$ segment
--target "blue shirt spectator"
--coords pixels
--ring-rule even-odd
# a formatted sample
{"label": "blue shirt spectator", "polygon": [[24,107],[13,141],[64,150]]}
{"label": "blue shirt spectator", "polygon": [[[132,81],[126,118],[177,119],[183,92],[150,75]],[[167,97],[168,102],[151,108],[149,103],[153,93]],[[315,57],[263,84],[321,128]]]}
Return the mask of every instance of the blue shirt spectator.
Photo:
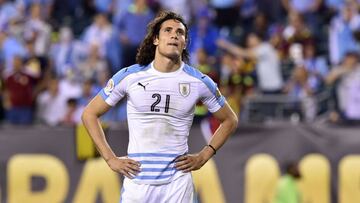
{"label": "blue shirt spectator", "polygon": [[128,8],[128,9],[124,14],[121,19],[118,26],[119,26],[119,30],[121,35],[125,35],[127,38],[129,43],[133,45],[139,45],[142,41],[146,34],[146,28],[148,23],[153,19],[154,15],[150,9],[146,7],[146,8],[142,10],[138,9],[136,5],[135,4],[131,4]]}
{"label": "blue shirt spectator", "polygon": [[3,33],[0,32],[0,47],[2,56],[1,58],[5,60],[5,71],[6,73],[10,73],[12,70],[12,63],[14,56],[25,56],[26,52],[26,50],[23,44],[14,37],[10,36],[7,36],[5,33],[1,32]]}
{"label": "blue shirt spectator", "polygon": [[2,2],[4,3],[0,3],[0,27],[1,29],[7,26],[7,25],[9,21],[17,18],[18,16],[19,18],[19,13],[15,6],[16,5],[12,2]]}
{"label": "blue shirt spectator", "polygon": [[114,0],[114,7],[113,14],[113,18],[112,20],[114,25],[118,25],[122,17],[126,12],[128,8],[131,4],[134,1],[132,0]]}
{"label": "blue shirt spectator", "polygon": [[129,6],[128,9],[121,18],[118,25],[119,35],[121,47],[121,53],[122,67],[128,66],[134,64],[137,52],[138,47],[144,38],[146,34],[147,24],[153,19],[154,15],[152,11],[149,8],[145,0],[135,0],[134,3]]}
{"label": "blue shirt spectator", "polygon": [[42,15],[46,20],[51,15],[52,7],[54,4],[54,0],[16,0],[16,5],[19,10],[20,13],[24,14],[28,13],[28,12],[30,8],[33,4],[40,4],[43,9],[42,10]]}
{"label": "blue shirt spectator", "polygon": [[290,3],[292,7],[293,8],[297,11],[301,13],[308,12],[310,10],[311,10],[315,3],[316,3],[320,0],[313,1],[315,0],[291,0]]}
{"label": "blue shirt spectator", "polygon": [[219,32],[217,28],[211,23],[211,15],[209,10],[205,8],[199,11],[197,17],[197,23],[190,28],[189,37],[190,41],[189,48],[189,53],[192,55],[196,53],[199,48],[203,48],[206,52],[208,54],[212,56],[216,53],[217,49],[217,45],[215,43],[219,36]]}
{"label": "blue shirt spectator", "polygon": [[326,6],[327,7],[338,11],[341,10],[342,7],[347,3],[353,3],[355,7],[356,6],[359,5],[360,1],[360,0],[355,0],[351,2],[352,1],[340,0],[325,0],[324,2]]}
{"label": "blue shirt spectator", "polygon": [[334,64],[338,64],[342,59],[345,54],[350,51],[359,51],[360,49],[359,44],[354,37],[353,32],[360,30],[360,15],[356,11],[351,5],[346,5],[342,10],[341,14],[335,16],[331,23],[329,31],[329,39],[330,57],[330,61]]}
{"label": "blue shirt spectator", "polygon": [[103,13],[110,13],[111,9],[111,5],[113,1],[114,0],[94,0],[94,3],[96,8],[98,12]]}
{"label": "blue shirt spectator", "polygon": [[209,4],[210,2],[210,6],[211,5],[216,8],[227,8],[232,7],[236,5],[237,2],[238,4],[238,0],[210,0]]}
{"label": "blue shirt spectator", "polygon": [[308,81],[310,88],[314,90],[316,94],[316,92],[321,91],[324,83],[324,81],[328,73],[329,69],[326,59],[322,56],[317,56],[314,44],[308,44],[303,47],[304,56],[304,66],[308,73]]}

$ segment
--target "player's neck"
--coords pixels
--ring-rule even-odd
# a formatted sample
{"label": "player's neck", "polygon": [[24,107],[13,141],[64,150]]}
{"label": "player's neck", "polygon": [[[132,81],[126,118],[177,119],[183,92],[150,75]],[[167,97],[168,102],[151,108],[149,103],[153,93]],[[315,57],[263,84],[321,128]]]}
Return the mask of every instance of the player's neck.
{"label": "player's neck", "polygon": [[153,63],[155,69],[160,72],[173,72],[177,70],[181,67],[181,59],[177,60],[173,60],[169,58],[165,57],[155,57],[154,61],[154,65]]}

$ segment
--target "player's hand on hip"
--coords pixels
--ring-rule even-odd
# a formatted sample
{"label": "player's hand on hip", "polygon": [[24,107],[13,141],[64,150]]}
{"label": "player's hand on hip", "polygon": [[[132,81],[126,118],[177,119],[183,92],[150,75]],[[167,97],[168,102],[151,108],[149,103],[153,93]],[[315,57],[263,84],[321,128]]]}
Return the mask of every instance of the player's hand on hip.
{"label": "player's hand on hip", "polygon": [[135,177],[140,171],[140,163],[134,160],[130,159],[126,156],[122,156],[124,157],[115,157],[108,160],[107,163],[112,170],[125,176],[131,179]]}
{"label": "player's hand on hip", "polygon": [[180,170],[184,172],[189,172],[191,171],[200,169],[206,162],[206,160],[199,154],[187,154],[179,157],[175,160],[176,164],[175,166],[177,170]]}

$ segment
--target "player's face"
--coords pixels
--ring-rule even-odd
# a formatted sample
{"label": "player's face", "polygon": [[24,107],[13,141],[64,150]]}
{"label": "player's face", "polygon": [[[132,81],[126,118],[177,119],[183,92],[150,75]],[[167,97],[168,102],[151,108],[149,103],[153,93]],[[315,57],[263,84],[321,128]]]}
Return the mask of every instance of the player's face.
{"label": "player's face", "polygon": [[159,33],[159,35],[157,39],[156,37],[153,44],[157,46],[156,50],[157,54],[159,54],[172,59],[177,59],[181,58],[182,53],[185,48],[186,44],[186,34],[185,27],[181,22],[171,19],[162,23]]}

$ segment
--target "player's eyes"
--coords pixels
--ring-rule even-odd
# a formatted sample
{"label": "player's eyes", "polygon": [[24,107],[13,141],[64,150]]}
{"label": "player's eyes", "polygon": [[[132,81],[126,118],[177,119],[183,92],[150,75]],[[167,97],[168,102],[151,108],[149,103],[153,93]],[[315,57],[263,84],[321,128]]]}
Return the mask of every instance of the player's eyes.
{"label": "player's eyes", "polygon": [[183,30],[178,30],[177,33],[179,35],[184,35],[185,34]]}

